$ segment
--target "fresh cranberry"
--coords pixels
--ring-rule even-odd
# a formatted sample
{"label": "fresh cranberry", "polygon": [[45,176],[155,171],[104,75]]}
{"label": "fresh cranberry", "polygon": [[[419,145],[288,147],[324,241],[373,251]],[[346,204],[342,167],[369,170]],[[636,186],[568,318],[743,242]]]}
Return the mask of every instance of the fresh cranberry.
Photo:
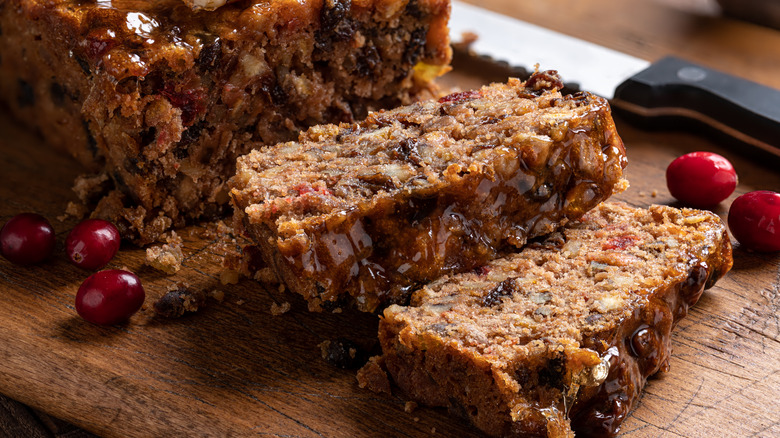
{"label": "fresh cranberry", "polygon": [[763,191],[754,191],[743,195],[734,200],[729,210],[728,223],[732,234],[741,244],[750,249],[763,252],[780,251],[780,193],[761,190]]}
{"label": "fresh cranberry", "polygon": [[46,218],[34,213],[22,213],[10,219],[0,231],[0,242],[2,255],[12,263],[23,265],[39,263],[51,255],[55,244],[54,230]]}
{"label": "fresh cranberry", "polygon": [[720,155],[709,152],[693,152],[677,158],[668,166],[666,173],[667,185],[672,196],[685,204],[690,206],[703,208],[715,206],[732,194],[737,184],[737,176],[735,170],[729,161]]}
{"label": "fresh cranberry", "polygon": [[123,322],[127,320],[141,308],[145,298],[145,292],[138,277],[133,273],[122,270],[104,270],[96,273],[88,277],[82,284],[77,293],[75,302],[76,310],[81,317],[90,322],[102,325],[111,325]]}
{"label": "fresh cranberry", "polygon": [[66,252],[71,262],[79,267],[90,270],[96,270],[105,266],[114,256],[119,249],[121,238],[117,228],[110,222],[99,219],[87,219],[74,227],[66,238]]}

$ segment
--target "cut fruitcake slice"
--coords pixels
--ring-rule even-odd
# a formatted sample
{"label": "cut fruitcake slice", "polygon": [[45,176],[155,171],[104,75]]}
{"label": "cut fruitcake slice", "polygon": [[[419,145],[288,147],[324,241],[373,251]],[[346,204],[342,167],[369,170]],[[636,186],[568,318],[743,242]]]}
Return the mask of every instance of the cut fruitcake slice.
{"label": "cut fruitcake slice", "polygon": [[413,293],[410,307],[390,306],[384,312],[378,333],[384,355],[372,359],[357,375],[362,387],[388,391],[387,374],[407,396],[424,405],[449,407],[492,436],[570,436],[572,429],[580,436],[613,436],[635,403],[648,377],[669,367],[671,330],[700,296],[732,267],[731,245],[722,221],[711,212],[658,206],[642,209],[606,202],[563,229],[513,255],[492,262],[468,273],[444,277]]}
{"label": "cut fruitcake slice", "polygon": [[626,185],[622,176],[626,161],[624,146],[616,131],[607,100],[590,94],[561,95],[561,84],[555,72],[536,73],[526,82],[514,79],[505,84],[497,84],[391,110],[372,113],[363,123],[316,126],[301,134],[299,141],[256,150],[238,160],[238,171],[231,184],[237,222],[290,289],[306,297],[312,310],[333,309],[352,301],[363,311],[373,311],[393,303],[407,303],[410,291],[444,274],[468,270],[480,266],[511,248],[519,248],[530,238],[549,233],[568,221],[577,218]]}

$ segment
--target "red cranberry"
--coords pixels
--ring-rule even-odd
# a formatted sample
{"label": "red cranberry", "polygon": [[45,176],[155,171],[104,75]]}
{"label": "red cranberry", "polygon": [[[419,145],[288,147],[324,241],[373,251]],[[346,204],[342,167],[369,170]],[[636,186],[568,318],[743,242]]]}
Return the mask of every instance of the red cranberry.
{"label": "red cranberry", "polygon": [[754,191],[743,195],[734,200],[729,210],[728,223],[732,234],[741,244],[750,249],[763,252],[780,251],[780,193],[761,190],[763,191]]}
{"label": "red cranberry", "polygon": [[725,157],[709,152],[693,152],[677,158],[668,166],[666,173],[667,185],[670,192],[675,198],[687,205],[702,208],[715,206],[732,194],[737,184],[737,175],[732,165]]}
{"label": "red cranberry", "polygon": [[90,322],[102,325],[111,325],[123,322],[127,320],[141,308],[145,298],[145,292],[138,277],[134,274],[123,270],[104,270],[96,273],[87,278],[80,287],[77,293],[75,302],[76,310],[81,317]]}
{"label": "red cranberry", "polygon": [[75,226],[68,235],[66,239],[66,252],[71,262],[79,267],[90,270],[96,270],[105,266],[114,256],[119,249],[121,238],[117,228],[110,222],[99,219],[88,219]]}
{"label": "red cranberry", "polygon": [[34,213],[22,213],[9,220],[0,231],[0,247],[3,256],[13,263],[21,265],[35,264],[42,261],[51,255],[55,244],[54,230],[46,218]]}

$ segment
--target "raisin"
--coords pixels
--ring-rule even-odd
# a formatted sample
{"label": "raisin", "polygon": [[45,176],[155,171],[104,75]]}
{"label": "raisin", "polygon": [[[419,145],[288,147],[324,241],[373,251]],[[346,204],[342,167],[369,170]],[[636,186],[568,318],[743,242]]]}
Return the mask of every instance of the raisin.
{"label": "raisin", "polygon": [[416,64],[418,60],[423,53],[427,37],[427,30],[424,28],[418,28],[411,32],[410,40],[405,51],[404,52],[402,60],[405,64],[410,65]]}
{"label": "raisin", "polygon": [[140,133],[140,146],[146,146],[150,144],[155,140],[156,136],[156,127],[152,126],[145,130]]}
{"label": "raisin", "polygon": [[21,79],[18,79],[18,88],[17,103],[20,108],[26,107],[34,105],[35,101],[35,95],[33,87],[27,82]]}
{"label": "raisin", "polygon": [[355,71],[358,76],[367,77],[373,74],[377,66],[381,61],[380,55],[374,46],[366,46],[361,50],[361,54],[358,56],[355,67]]}
{"label": "raisin", "polygon": [[406,138],[399,142],[396,146],[392,148],[390,154],[393,159],[406,161],[419,166],[422,161],[422,159],[417,148],[418,141],[414,139]]}
{"label": "raisin", "polygon": [[564,373],[565,373],[565,364],[564,359],[561,355],[549,360],[545,367],[539,371],[538,378],[541,384],[554,388],[558,388],[562,386]]}
{"label": "raisin", "polygon": [[210,67],[216,67],[218,64],[218,60],[222,50],[222,43],[219,37],[208,35],[203,38],[209,40],[203,46],[197,58],[197,65],[204,69]]}
{"label": "raisin", "polygon": [[418,0],[411,0],[407,3],[406,10],[406,14],[417,20],[421,20],[424,15],[422,11],[419,6]]}
{"label": "raisin", "polygon": [[501,303],[501,297],[510,296],[517,292],[515,278],[508,278],[500,283],[492,289],[483,297],[482,304],[484,306],[494,306]]}
{"label": "raisin", "polygon": [[476,99],[482,96],[481,92],[476,90],[453,93],[443,97],[438,100],[439,103],[447,103],[458,104],[467,101],[471,100]]}
{"label": "raisin", "polygon": [[332,365],[344,369],[356,369],[362,366],[367,360],[366,354],[363,349],[358,346],[355,342],[345,338],[340,338],[323,342],[320,346],[323,359]]}
{"label": "raisin", "polygon": [[354,33],[354,27],[348,17],[351,7],[351,0],[325,0],[323,7],[320,14],[321,31],[326,34],[333,34],[337,40],[348,40]]}

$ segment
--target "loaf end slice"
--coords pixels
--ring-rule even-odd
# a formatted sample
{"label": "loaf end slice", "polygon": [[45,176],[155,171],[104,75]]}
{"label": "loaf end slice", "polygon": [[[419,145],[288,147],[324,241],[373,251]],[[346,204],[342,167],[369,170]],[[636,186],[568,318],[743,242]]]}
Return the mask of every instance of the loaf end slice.
{"label": "loaf end slice", "polygon": [[606,202],[569,226],[541,241],[534,242],[520,253],[488,263],[473,272],[445,277],[413,293],[411,307],[391,306],[385,310],[378,332],[384,355],[373,359],[358,375],[362,386],[388,391],[387,376],[410,398],[425,405],[449,407],[492,436],[569,436],[574,430],[578,436],[613,436],[635,403],[648,377],[669,367],[671,331],[706,288],[710,287],[732,267],[731,246],[725,227],[716,215],[702,211],[654,205],[647,210]]}
{"label": "loaf end slice", "polygon": [[298,141],[257,150],[239,159],[237,174],[231,183],[237,223],[262,251],[264,257],[290,289],[306,297],[312,310],[333,309],[352,302],[363,311],[372,311],[394,303],[406,303],[412,290],[442,275],[476,268],[512,248],[519,248],[530,238],[548,233],[578,217],[626,185],[622,177],[627,158],[605,99],[589,94],[561,95],[561,83],[555,72],[539,72],[525,82],[514,80],[386,111],[374,112],[362,123],[316,126],[303,133]]}

